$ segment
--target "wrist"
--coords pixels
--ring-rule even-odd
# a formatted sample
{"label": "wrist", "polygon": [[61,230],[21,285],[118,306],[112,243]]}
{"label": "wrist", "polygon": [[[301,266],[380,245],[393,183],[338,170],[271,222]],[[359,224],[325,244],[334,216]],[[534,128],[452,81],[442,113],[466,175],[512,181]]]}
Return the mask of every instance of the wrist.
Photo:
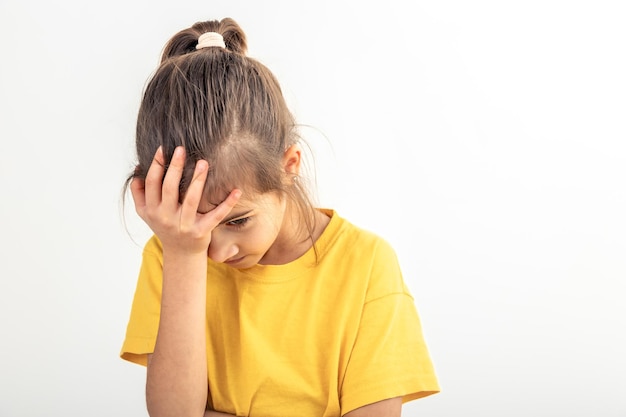
{"label": "wrist", "polygon": [[177,260],[179,259],[188,261],[197,260],[201,260],[205,261],[208,256],[206,248],[200,249],[196,249],[181,247],[178,245],[163,245],[162,250],[164,260],[166,259]]}
{"label": "wrist", "polygon": [[198,281],[203,282],[206,280],[207,266],[207,256],[206,252],[193,252],[176,249],[168,250],[164,249],[163,254],[163,278],[168,281],[173,280],[182,280],[190,283]]}

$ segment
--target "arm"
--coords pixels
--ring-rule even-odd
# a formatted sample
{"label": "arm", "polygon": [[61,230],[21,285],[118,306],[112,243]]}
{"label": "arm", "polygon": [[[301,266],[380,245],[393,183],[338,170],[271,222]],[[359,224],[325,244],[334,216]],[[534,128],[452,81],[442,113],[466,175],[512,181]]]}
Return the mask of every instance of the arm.
{"label": "arm", "polygon": [[401,417],[402,401],[402,397],[396,397],[369,404],[358,408],[345,414],[343,417]]}
{"label": "arm", "polygon": [[230,211],[237,201],[241,193],[234,191],[215,209],[205,214],[197,214],[198,206],[201,199],[208,169],[206,161],[198,161],[193,177],[183,201],[179,203],[178,191],[185,160],[184,150],[178,147],[165,174],[165,163],[161,148],[157,152],[145,180],[134,179],[130,186],[137,213],[160,239],[163,249],[163,285],[160,320],[154,352],[148,359],[146,390],[147,410],[152,417],[170,416],[201,417],[205,414],[208,392],[205,327],[207,251],[211,240],[211,232]]}
{"label": "arm", "polygon": [[146,398],[149,415],[154,416],[200,416],[206,407],[208,388],[206,362],[205,313],[206,295],[206,256],[180,256],[164,251],[163,272],[163,288],[159,329],[154,352],[148,362],[147,373]]}
{"label": "arm", "polygon": [[[402,397],[397,397],[362,406],[346,414],[342,417],[401,417]],[[231,415],[209,410],[208,409],[203,417],[235,417]]]}

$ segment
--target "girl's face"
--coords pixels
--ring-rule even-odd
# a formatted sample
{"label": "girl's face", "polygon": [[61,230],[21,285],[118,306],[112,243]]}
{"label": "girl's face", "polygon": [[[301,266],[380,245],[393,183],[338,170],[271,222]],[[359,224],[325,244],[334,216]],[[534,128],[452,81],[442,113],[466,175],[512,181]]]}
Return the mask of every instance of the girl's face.
{"label": "girl's face", "polygon": [[[244,195],[226,218],[213,230],[208,251],[208,255],[213,261],[226,264],[239,269],[248,268],[258,264],[271,264],[284,263],[287,255],[284,250],[290,247],[289,243],[293,238],[291,222],[285,221],[286,207],[285,199],[281,199],[277,193],[267,193],[250,196]],[[206,212],[212,210],[215,206],[208,203],[203,203],[198,212]]]}

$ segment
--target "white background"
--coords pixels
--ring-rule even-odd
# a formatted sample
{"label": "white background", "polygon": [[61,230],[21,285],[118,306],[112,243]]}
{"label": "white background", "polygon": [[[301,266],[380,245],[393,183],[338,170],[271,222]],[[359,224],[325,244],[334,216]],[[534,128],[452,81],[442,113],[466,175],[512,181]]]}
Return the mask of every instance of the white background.
{"label": "white background", "polygon": [[147,1],[0,1],[0,222],[0,417],[71,416],[144,416],[144,368],[118,359],[147,230],[127,206],[125,230],[119,206],[121,186],[133,163],[134,122],[143,85],[156,66],[163,43],[176,31],[200,20],[230,16],[239,21],[249,37],[250,53],[274,70],[299,121],[314,127],[303,131],[316,152],[320,204],[336,208],[343,216],[388,238],[398,251],[407,282],[414,293],[443,392],[405,405],[403,416],[513,417],[517,416],[626,417],[626,24],[623,1],[467,1],[459,0],[356,2],[326,1]]}

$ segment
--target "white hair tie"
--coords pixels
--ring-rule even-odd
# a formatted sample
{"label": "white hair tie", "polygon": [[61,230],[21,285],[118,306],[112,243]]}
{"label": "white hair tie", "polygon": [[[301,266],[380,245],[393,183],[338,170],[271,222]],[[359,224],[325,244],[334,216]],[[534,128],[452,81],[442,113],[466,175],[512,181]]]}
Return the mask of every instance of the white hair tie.
{"label": "white hair tie", "polygon": [[198,44],[196,45],[196,49],[200,49],[210,47],[219,47],[224,48],[226,47],[225,43],[221,34],[214,32],[206,32],[201,35],[198,39]]}

